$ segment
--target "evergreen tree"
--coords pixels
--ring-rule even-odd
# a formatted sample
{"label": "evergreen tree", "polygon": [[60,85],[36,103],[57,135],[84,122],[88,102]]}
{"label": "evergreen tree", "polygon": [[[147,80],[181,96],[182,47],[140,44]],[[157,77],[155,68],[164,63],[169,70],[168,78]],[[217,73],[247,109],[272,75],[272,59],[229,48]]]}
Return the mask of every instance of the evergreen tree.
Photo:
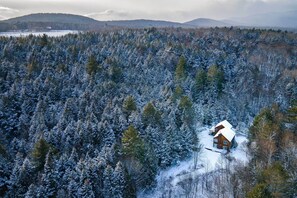
{"label": "evergreen tree", "polygon": [[117,105],[116,105],[113,112],[112,128],[115,134],[116,138],[121,137],[122,133],[128,126],[128,118],[124,113],[121,108]]}
{"label": "evergreen tree", "polygon": [[184,123],[191,127],[192,127],[194,121],[195,115],[194,109],[193,108],[193,104],[191,100],[188,96],[183,96],[180,101],[179,106],[178,106],[181,113],[179,113],[183,122]]}
{"label": "evergreen tree", "polygon": [[102,134],[103,138],[103,142],[106,146],[111,147],[115,142],[115,138],[116,140],[114,132],[109,123],[105,120],[102,124],[102,122],[100,122],[98,127],[99,127],[100,134]]}
{"label": "evergreen tree", "polygon": [[31,184],[28,189],[28,190],[25,195],[25,198],[32,198],[36,197],[37,192],[36,191],[36,186],[33,184]]}
{"label": "evergreen tree", "polygon": [[184,92],[181,86],[179,85],[177,85],[174,91],[173,99],[176,100],[176,99],[180,99],[180,98]]}
{"label": "evergreen tree", "polygon": [[160,167],[164,168],[170,165],[171,165],[172,161],[173,161],[171,153],[171,143],[169,135],[166,139],[165,137],[161,143],[160,141],[161,145],[158,149],[156,153],[156,154],[158,157],[158,163],[160,166]]}
{"label": "evergreen tree", "polygon": [[54,161],[53,163],[52,155],[51,151],[49,151],[46,156],[46,159],[44,167],[44,171],[42,175],[42,183],[44,187],[45,196],[48,197],[54,197],[56,193],[57,189],[58,181],[56,180],[57,178],[56,174],[52,166],[53,166]]}
{"label": "evergreen tree", "polygon": [[47,143],[45,139],[41,138],[35,143],[34,148],[31,154],[32,154],[32,159],[35,167],[37,171],[43,170],[45,162],[46,162],[46,156],[50,149],[50,145]]}
{"label": "evergreen tree", "polygon": [[122,82],[124,78],[123,77],[122,69],[119,67],[114,65],[110,67],[109,70],[109,75],[112,81],[114,81],[116,83]]}
{"label": "evergreen tree", "polygon": [[44,114],[45,116],[45,110],[46,106],[45,102],[41,100],[37,105],[33,116],[31,122],[30,130],[30,134],[29,134],[31,139],[34,139],[34,135],[37,133],[43,132],[47,131],[47,128],[45,124],[45,119]]}
{"label": "evergreen tree", "polygon": [[48,36],[45,34],[43,34],[40,40],[40,45],[43,47],[47,45],[48,45]]}
{"label": "evergreen tree", "polygon": [[132,111],[136,111],[137,109],[136,104],[133,97],[131,96],[127,96],[124,101],[123,106],[124,111],[129,115],[130,115]]}
{"label": "evergreen tree", "polygon": [[207,84],[207,74],[203,69],[199,69],[196,74],[195,79],[195,88],[197,91],[201,91],[204,90]]}
{"label": "evergreen tree", "polygon": [[70,178],[68,179],[67,190],[67,196],[70,197],[77,197],[79,188],[79,184],[72,178]]}
{"label": "evergreen tree", "polygon": [[21,169],[19,173],[19,180],[18,189],[23,191],[20,192],[22,193],[25,193],[27,189],[32,182],[32,178],[34,178],[34,169],[29,159],[27,158],[24,159]]}
{"label": "evergreen tree", "polygon": [[21,155],[19,154],[17,154],[17,156],[15,160],[15,164],[9,179],[7,183],[8,183],[8,195],[12,196],[15,194],[25,194],[27,190],[27,189],[32,182],[33,174],[33,168],[29,160],[30,159],[25,158],[27,159],[23,160]]}
{"label": "evergreen tree", "polygon": [[91,75],[96,73],[99,69],[99,66],[96,60],[95,56],[91,55],[88,59],[86,67],[86,70],[87,74]]}
{"label": "evergreen tree", "polygon": [[164,157],[166,154],[161,151],[162,146],[165,146],[162,144],[164,137],[163,133],[160,133],[159,131],[160,129],[151,125],[150,125],[145,129],[144,134],[144,138],[149,145],[154,151],[155,156],[156,154],[156,158],[160,160],[164,154]]}
{"label": "evergreen tree", "polygon": [[128,124],[132,124],[136,127],[134,128],[139,128],[143,127],[142,118],[141,113],[137,111],[133,111],[135,112],[132,112],[130,116],[128,118]]}
{"label": "evergreen tree", "polygon": [[104,182],[104,192],[103,197],[106,198],[113,198],[114,196],[114,187],[112,186],[113,180],[113,171],[112,167],[108,165],[105,170],[104,173],[103,178],[104,176],[103,184]]}
{"label": "evergreen tree", "polygon": [[175,74],[175,78],[178,82],[185,79],[186,77],[186,59],[182,56],[181,56],[178,63],[176,67]]}
{"label": "evergreen tree", "polygon": [[127,156],[134,157],[143,162],[145,153],[144,144],[143,140],[139,137],[137,130],[134,127],[133,125],[130,125],[127,130],[124,131],[122,139],[123,149],[123,154]]}
{"label": "evergreen tree", "polygon": [[173,122],[172,124],[167,126],[166,129],[166,135],[167,141],[169,148],[169,153],[170,157],[168,161],[171,163],[174,161],[180,160],[181,156],[181,153],[180,153],[182,149],[181,144],[180,138],[181,138],[178,133],[179,132],[175,124]]}
{"label": "evergreen tree", "polygon": [[181,147],[180,154],[182,157],[183,158],[187,157],[194,149],[194,148],[198,146],[198,140],[196,136],[195,131],[188,126],[189,125],[183,124],[181,128],[180,129],[180,134],[181,138],[180,141]]}
{"label": "evergreen tree", "polygon": [[76,104],[76,99],[72,98],[68,98],[65,103],[63,108],[62,115],[60,118],[58,123],[57,126],[59,129],[60,130],[65,130],[65,129],[70,122],[75,121],[77,120],[77,116],[78,112]]}
{"label": "evergreen tree", "polygon": [[82,187],[78,189],[78,197],[87,198],[95,198],[95,195],[92,189],[91,181],[87,179],[87,180],[84,181],[83,186],[80,186]]}
{"label": "evergreen tree", "polygon": [[126,184],[125,179],[125,171],[122,163],[119,161],[116,166],[115,171],[114,169],[113,175],[112,182],[114,190],[113,195],[114,198],[122,198],[124,197],[124,193]]}
{"label": "evergreen tree", "polygon": [[196,100],[197,99],[200,93],[204,91],[205,91],[205,90],[207,86],[207,73],[202,69],[198,69],[198,70],[195,77],[195,83],[192,90],[193,94],[193,96]]}
{"label": "evergreen tree", "polygon": [[143,122],[146,126],[150,124],[155,125],[161,124],[161,117],[160,112],[156,110],[152,103],[148,103],[144,108],[143,110],[142,119]]}
{"label": "evergreen tree", "polygon": [[247,195],[247,198],[272,198],[272,197],[268,190],[266,185],[264,184],[260,184],[256,185]]}
{"label": "evergreen tree", "polygon": [[126,161],[126,167],[129,167],[128,172],[131,176],[133,181],[138,188],[142,188],[150,185],[154,179],[156,172],[156,167],[157,163],[154,154],[151,149],[149,149],[148,145],[144,143],[144,142],[139,136],[137,130],[133,126],[129,126],[129,127],[124,133],[122,139],[123,151]]}
{"label": "evergreen tree", "polygon": [[9,93],[10,94],[2,94],[0,98],[0,110],[1,108],[0,115],[0,129],[4,133],[0,135],[6,135],[8,139],[18,136],[17,131],[18,122],[18,118],[21,113],[21,109],[20,108],[21,104],[18,97],[17,96],[17,91],[15,86],[14,85]]}
{"label": "evergreen tree", "polygon": [[15,189],[19,186],[20,182],[20,180],[19,176],[21,171],[21,167],[23,159],[21,154],[19,153],[18,152],[14,161],[14,166],[10,175],[10,177],[8,181],[8,186],[7,186],[9,191],[8,194],[15,194],[18,192]]}
{"label": "evergreen tree", "polygon": [[210,84],[217,90],[219,94],[222,92],[225,80],[224,73],[217,65],[213,65],[209,67],[207,74],[207,79]]}
{"label": "evergreen tree", "polygon": [[184,111],[189,111],[192,107],[193,104],[192,103],[189,97],[187,96],[183,96],[180,101],[179,106],[179,108],[186,110]]}

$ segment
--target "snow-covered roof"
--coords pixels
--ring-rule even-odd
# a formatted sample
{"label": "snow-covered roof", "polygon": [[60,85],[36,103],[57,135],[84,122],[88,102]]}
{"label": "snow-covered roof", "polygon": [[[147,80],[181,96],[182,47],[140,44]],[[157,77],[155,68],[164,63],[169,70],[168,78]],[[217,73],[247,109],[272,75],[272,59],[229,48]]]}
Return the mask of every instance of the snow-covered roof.
{"label": "snow-covered roof", "polygon": [[221,134],[230,142],[231,142],[235,135],[235,132],[230,128],[224,128],[220,130],[219,130],[215,136],[214,137],[214,138],[219,136]]}
{"label": "snow-covered roof", "polygon": [[226,128],[230,128],[231,130],[232,126],[227,120],[225,120],[221,122],[216,125],[217,128],[218,126],[222,125]]}

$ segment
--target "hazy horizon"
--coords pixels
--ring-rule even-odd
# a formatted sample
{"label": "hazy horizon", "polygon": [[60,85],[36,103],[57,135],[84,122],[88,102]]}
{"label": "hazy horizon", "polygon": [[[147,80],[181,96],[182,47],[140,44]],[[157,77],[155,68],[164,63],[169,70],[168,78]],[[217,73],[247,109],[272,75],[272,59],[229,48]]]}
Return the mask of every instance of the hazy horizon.
{"label": "hazy horizon", "polygon": [[44,0],[41,2],[37,0],[2,0],[0,3],[0,20],[21,16],[33,13],[61,13],[76,14],[90,17],[99,20],[119,20],[142,19],[165,20],[170,21],[183,22],[198,18],[227,19],[235,17],[241,17],[266,13],[275,12],[279,13],[289,11],[297,10],[297,0],[186,0],[182,1],[176,0],[152,0],[149,2],[142,0],[122,0],[120,4],[117,0],[78,0],[74,2],[71,0]]}

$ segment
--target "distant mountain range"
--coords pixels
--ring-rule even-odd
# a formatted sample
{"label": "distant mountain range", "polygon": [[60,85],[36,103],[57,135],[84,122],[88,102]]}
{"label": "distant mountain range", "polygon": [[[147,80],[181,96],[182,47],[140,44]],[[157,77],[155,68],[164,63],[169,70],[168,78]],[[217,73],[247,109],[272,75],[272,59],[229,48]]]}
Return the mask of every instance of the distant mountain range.
{"label": "distant mountain range", "polygon": [[138,20],[126,20],[112,21],[108,21],[104,22],[107,26],[118,27],[126,27],[137,28],[156,27],[178,27],[189,28],[193,26],[191,26],[186,24],[175,22],[166,21],[156,20],[152,20],[140,19]]}
{"label": "distant mountain range", "polygon": [[46,13],[32,14],[0,21],[0,32],[9,31],[33,31],[56,30],[96,30],[112,28],[136,28],[159,27],[175,27],[188,28],[211,27],[227,27],[234,26],[257,27],[262,27],[297,28],[297,11],[290,11],[292,12],[280,13],[269,13],[237,18],[233,18],[224,20],[216,20],[205,18],[199,18],[184,23],[156,20],[147,20],[143,19],[135,20],[109,21],[98,21],[88,17],[77,15],[53,13]]}
{"label": "distant mountain range", "polygon": [[147,20],[142,19],[138,20],[109,21],[98,21],[94,19],[87,17],[78,15],[66,14],[42,13],[37,14],[32,14],[1,21],[0,22],[0,31],[11,31],[24,30],[33,31],[56,30],[97,30],[102,29],[123,27],[128,28],[135,28],[158,27],[180,27],[188,28],[192,27],[186,24],[174,22],[165,21]]}
{"label": "distant mountain range", "polygon": [[254,15],[243,17],[231,18],[231,20],[235,21],[240,22],[240,24],[247,26],[266,27],[272,27],[291,28],[297,28],[297,10],[293,11],[283,12],[273,12],[262,14]]}
{"label": "distant mountain range", "polygon": [[205,18],[197,18],[199,19],[194,19],[194,20],[183,23],[185,24],[196,27],[217,27],[232,26],[232,24],[221,21]]}
{"label": "distant mountain range", "polygon": [[186,24],[194,26],[203,27],[218,27],[231,26],[250,27],[254,27],[275,28],[283,28],[296,29],[297,27],[297,10],[293,10],[295,11],[279,12],[273,12],[254,15],[247,16],[243,17],[235,17],[223,20],[217,20],[201,18],[190,21],[185,23]]}

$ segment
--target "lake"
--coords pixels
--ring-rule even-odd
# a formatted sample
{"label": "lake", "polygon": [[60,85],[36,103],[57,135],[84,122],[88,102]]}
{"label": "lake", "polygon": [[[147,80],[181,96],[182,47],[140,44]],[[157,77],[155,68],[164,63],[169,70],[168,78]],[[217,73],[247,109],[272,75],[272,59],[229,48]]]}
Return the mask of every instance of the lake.
{"label": "lake", "polygon": [[35,36],[39,36],[45,34],[49,36],[50,37],[55,37],[64,36],[64,35],[72,33],[73,34],[79,33],[79,31],[71,30],[52,30],[54,31],[37,32],[0,32],[0,36],[11,37],[9,36],[16,37],[22,37],[29,36],[31,34]]}

